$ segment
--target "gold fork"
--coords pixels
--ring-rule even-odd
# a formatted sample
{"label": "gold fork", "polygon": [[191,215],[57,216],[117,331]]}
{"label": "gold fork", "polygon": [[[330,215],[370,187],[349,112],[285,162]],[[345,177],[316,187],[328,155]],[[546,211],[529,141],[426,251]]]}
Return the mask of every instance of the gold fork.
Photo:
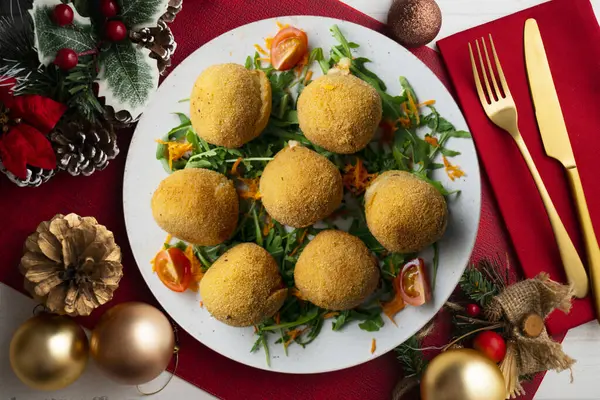
{"label": "gold fork", "polygon": [[[469,49],[475,83],[480,100],[486,114],[493,123],[509,133],[516,143],[533,177],[549,217],[569,284],[573,285],[574,295],[579,298],[585,297],[588,292],[588,278],[580,258],[561,220],[532,158],[518,128],[518,115],[515,103],[511,94],[498,57],[491,34],[489,40],[502,90],[499,88],[486,45],[485,38],[481,38],[482,45],[487,65],[487,73],[478,39],[475,43],[485,87],[483,87],[476,64],[472,46],[469,42]],[[492,81],[493,89],[490,85],[489,79]]]}

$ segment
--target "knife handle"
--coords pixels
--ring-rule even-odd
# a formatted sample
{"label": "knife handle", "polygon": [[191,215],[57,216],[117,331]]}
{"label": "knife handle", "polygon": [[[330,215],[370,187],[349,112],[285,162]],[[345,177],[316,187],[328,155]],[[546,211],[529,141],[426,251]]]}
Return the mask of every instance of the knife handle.
{"label": "knife handle", "polygon": [[594,301],[597,314],[600,321],[600,249],[586,202],[585,196],[577,168],[569,168],[567,171],[572,191],[577,207],[580,223],[583,233],[584,242],[588,261],[588,267],[590,274],[592,290],[595,297]]}
{"label": "knife handle", "polygon": [[588,294],[589,286],[588,278],[582,262],[554,205],[542,179],[522,137],[520,133],[517,135],[512,135],[528,166],[533,177],[546,209],[552,227],[569,284],[573,286],[574,295],[578,298],[583,298]]}

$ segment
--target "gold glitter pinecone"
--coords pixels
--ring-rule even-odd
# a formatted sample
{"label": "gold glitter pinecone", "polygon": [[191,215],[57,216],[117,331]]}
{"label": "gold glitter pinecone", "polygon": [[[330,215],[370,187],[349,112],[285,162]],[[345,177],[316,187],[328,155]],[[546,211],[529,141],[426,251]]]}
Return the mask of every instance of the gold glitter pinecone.
{"label": "gold glitter pinecone", "polygon": [[115,242],[113,234],[105,226],[101,225],[92,217],[81,217],[75,214],[64,215],[58,214],[52,220],[43,222],[37,227],[36,231],[27,238],[24,248],[24,252],[19,269],[25,277],[25,287],[34,298],[46,306],[52,313],[67,314],[71,316],[88,315],[96,308],[111,300],[122,276],[121,249]]}

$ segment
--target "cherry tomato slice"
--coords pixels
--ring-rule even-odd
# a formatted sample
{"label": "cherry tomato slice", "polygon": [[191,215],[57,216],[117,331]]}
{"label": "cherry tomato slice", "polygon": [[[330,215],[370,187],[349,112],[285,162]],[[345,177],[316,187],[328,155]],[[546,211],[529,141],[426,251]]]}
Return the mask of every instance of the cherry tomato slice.
{"label": "cherry tomato slice", "polygon": [[401,272],[399,281],[400,285],[400,292],[404,301],[408,304],[415,306],[419,306],[428,302],[432,298],[424,262],[420,257],[407,263],[403,268]]}
{"label": "cherry tomato slice", "polygon": [[172,247],[158,253],[154,261],[154,267],[161,282],[171,290],[177,292],[183,292],[188,289],[192,279],[191,264],[185,253],[178,248]]}
{"label": "cherry tomato slice", "polygon": [[273,38],[270,51],[271,57],[271,64],[276,70],[283,71],[292,69],[295,66],[301,61],[308,51],[308,39],[306,33],[294,27],[287,27],[280,30],[274,38]]}

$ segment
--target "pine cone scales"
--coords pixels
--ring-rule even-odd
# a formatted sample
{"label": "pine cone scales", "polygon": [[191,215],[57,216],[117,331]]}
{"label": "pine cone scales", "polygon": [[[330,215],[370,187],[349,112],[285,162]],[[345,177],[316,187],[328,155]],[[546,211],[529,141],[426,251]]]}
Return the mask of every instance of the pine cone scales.
{"label": "pine cone scales", "polygon": [[0,162],[0,172],[4,173],[13,183],[20,187],[37,187],[46,182],[55,175],[55,170],[48,170],[28,165],[27,166],[27,176],[24,180],[17,177],[13,174],[5,169],[1,161]]}
{"label": "pine cone scales", "polygon": [[113,293],[117,288],[122,275],[121,251],[114,241],[113,234],[91,217],[81,217],[75,214],[65,216],[58,214],[51,220],[40,224],[35,233],[29,236],[25,244],[25,253],[21,260],[20,269],[25,278],[25,287],[33,297],[43,302],[51,312],[73,316],[88,315],[96,308],[112,299]]}
{"label": "pine cone scales", "polygon": [[99,122],[94,124],[81,120],[71,120],[58,125],[49,137],[57,156],[57,165],[58,169],[67,171],[74,176],[82,175],[87,176],[104,169],[119,153],[116,136],[111,125],[105,122]]}

